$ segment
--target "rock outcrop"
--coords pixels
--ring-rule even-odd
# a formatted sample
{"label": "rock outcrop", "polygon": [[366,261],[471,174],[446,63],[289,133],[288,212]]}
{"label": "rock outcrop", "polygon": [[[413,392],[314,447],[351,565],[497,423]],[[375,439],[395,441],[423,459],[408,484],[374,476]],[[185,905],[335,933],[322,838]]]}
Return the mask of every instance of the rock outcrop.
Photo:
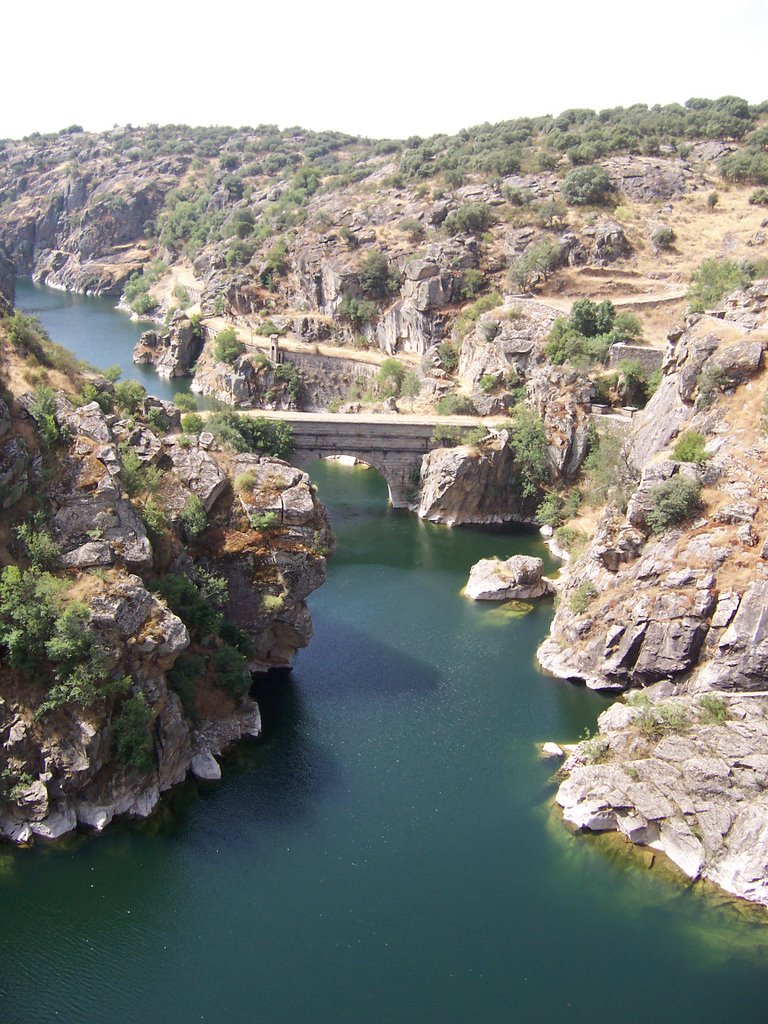
{"label": "rock outcrop", "polygon": [[561,771],[566,776],[555,797],[567,822],[578,828],[597,832],[618,831],[633,843],[664,852],[690,879],[705,879],[736,896],[768,906],[768,787],[765,776],[768,765],[768,698],[750,698],[736,694],[727,698],[709,696],[693,701],[678,697],[645,701],[638,707],[615,704],[600,716],[598,737],[580,745]]}
{"label": "rock outcrop", "polygon": [[[752,381],[761,370],[768,337],[762,331],[763,285],[729,299],[730,323],[710,317],[693,317],[686,331],[672,336],[661,386],[626,438],[626,459],[641,476],[623,514],[615,506],[606,512],[586,550],[565,571],[551,634],[539,649],[539,662],[553,673],[605,691],[644,688],[638,700],[614,706],[600,718],[598,735],[580,744],[565,766],[557,800],[569,822],[592,831],[618,830],[635,843],[662,850],[691,878],[704,878],[741,897],[768,905],[768,841],[765,767],[768,757],[765,690],[768,677],[768,566],[762,552],[768,550],[768,478],[765,469],[768,446],[761,424],[762,389]],[[683,516],[659,518],[659,494],[677,479],[699,481],[702,505]],[[691,430],[707,437],[707,459],[697,465],[675,462],[669,447],[678,433]]]}
{"label": "rock outcrop", "polygon": [[420,494],[417,512],[421,518],[451,526],[472,523],[528,522],[532,519],[534,509],[531,501],[526,502],[518,486],[514,453],[510,445],[508,431],[489,432],[487,438],[476,445],[461,445],[451,448],[438,448],[426,454],[422,459]]}
{"label": "rock outcrop", "polygon": [[[60,392],[56,397],[55,421],[69,440],[57,450],[53,478],[40,485],[39,502],[47,509],[47,564],[58,558],[57,607],[73,607],[88,638],[82,665],[92,656],[99,690],[55,691],[46,664],[22,674],[15,666],[3,665],[5,682],[0,687],[0,836],[21,843],[36,837],[54,839],[80,825],[102,829],[117,815],[148,816],[166,791],[192,771],[198,778],[213,779],[221,773],[216,759],[233,741],[260,733],[259,707],[247,696],[247,672],[289,667],[294,651],[308,643],[313,628],[305,597],[325,581],[325,556],[333,544],[327,513],[315,497],[307,475],[269,456],[228,454],[208,435],[184,440],[176,435],[157,436],[146,427],[105,415],[96,402],[77,408]],[[3,493],[5,508],[20,499],[39,454],[27,447],[14,464],[9,455]],[[0,407],[0,443],[21,445],[22,415],[43,416],[29,395],[15,409]],[[233,481],[246,472],[254,481],[246,496],[233,493]],[[203,626],[194,616],[195,600],[210,608]],[[194,530],[187,515],[197,500],[199,509]],[[152,481],[163,488],[149,498],[143,489]]]}
{"label": "rock outcrop", "polygon": [[204,341],[202,328],[179,311],[173,315],[166,330],[153,330],[144,332],[134,349],[133,363],[153,366],[159,375],[166,378],[189,376],[202,350]]}
{"label": "rock outcrop", "polygon": [[514,599],[525,600],[551,595],[554,591],[553,583],[543,576],[543,561],[536,557],[517,555],[505,560],[496,558],[482,559],[472,566],[469,578],[463,592],[468,597],[474,600],[486,600],[501,601]]}

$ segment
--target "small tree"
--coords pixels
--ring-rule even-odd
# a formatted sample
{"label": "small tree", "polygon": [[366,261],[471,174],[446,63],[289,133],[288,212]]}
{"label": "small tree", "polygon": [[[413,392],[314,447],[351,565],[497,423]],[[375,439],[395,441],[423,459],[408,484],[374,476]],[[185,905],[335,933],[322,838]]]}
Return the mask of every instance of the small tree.
{"label": "small tree", "polygon": [[489,207],[481,203],[472,203],[461,207],[449,214],[444,223],[445,229],[448,235],[478,233],[484,232],[493,222],[493,216]]}
{"label": "small tree", "polygon": [[673,452],[674,459],[681,462],[700,463],[706,460],[708,456],[705,449],[706,439],[704,435],[695,431],[685,431],[677,440],[674,447]]}
{"label": "small tree", "polygon": [[245,350],[244,344],[238,339],[234,328],[228,327],[217,334],[215,342],[214,354],[217,362],[223,362],[231,365]]}
{"label": "small tree", "polygon": [[536,413],[524,406],[520,406],[510,426],[510,440],[515,452],[515,459],[518,464],[521,492],[526,497],[536,494],[540,486],[546,481],[548,474],[547,449],[547,437],[543,420]]}
{"label": "small tree", "polygon": [[387,358],[382,363],[377,376],[377,381],[381,394],[386,397],[396,397],[400,395],[402,385],[406,372],[405,366],[398,360],[394,358]]}
{"label": "small tree", "polygon": [[187,499],[179,515],[183,527],[188,540],[195,541],[201,536],[207,527],[208,523],[206,510],[200,498],[192,493]]}
{"label": "small tree", "polygon": [[650,494],[652,506],[645,517],[652,532],[659,533],[668,527],[682,522],[690,518],[700,507],[700,498],[701,486],[700,482],[681,475],[677,475],[650,489]]}
{"label": "small tree", "polygon": [[147,394],[146,389],[140,384],[134,380],[120,381],[115,386],[115,401],[121,411],[131,415],[136,413]]}
{"label": "small tree", "polygon": [[567,202],[573,205],[596,205],[603,202],[611,188],[610,180],[607,173],[603,168],[596,166],[582,166],[574,169],[566,177],[562,185],[562,193]]}
{"label": "small tree", "polygon": [[367,255],[360,272],[360,284],[364,292],[375,298],[385,298],[398,291],[400,281],[398,272],[392,268],[385,254],[379,251],[371,251]]}
{"label": "small tree", "polygon": [[589,338],[608,333],[613,326],[616,318],[616,311],[612,302],[605,300],[598,304],[587,298],[574,302],[569,319],[569,327],[585,337]]}

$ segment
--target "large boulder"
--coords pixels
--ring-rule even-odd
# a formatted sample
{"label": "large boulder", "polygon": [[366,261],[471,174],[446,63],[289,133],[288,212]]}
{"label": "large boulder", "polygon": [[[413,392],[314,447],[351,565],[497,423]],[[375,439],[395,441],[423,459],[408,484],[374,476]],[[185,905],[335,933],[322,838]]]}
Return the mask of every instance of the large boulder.
{"label": "large boulder", "polygon": [[543,576],[543,562],[540,558],[518,555],[503,561],[496,558],[482,559],[472,566],[469,579],[463,591],[466,596],[474,600],[496,600],[500,601],[512,599],[526,600],[552,594],[554,589],[551,582]]}
{"label": "large boulder", "polygon": [[460,445],[452,448],[438,448],[426,454],[422,459],[420,496],[417,511],[421,518],[450,525],[469,523],[498,523],[510,521],[527,521],[533,514],[516,483],[515,462],[507,431],[489,432],[488,438],[475,446]]}

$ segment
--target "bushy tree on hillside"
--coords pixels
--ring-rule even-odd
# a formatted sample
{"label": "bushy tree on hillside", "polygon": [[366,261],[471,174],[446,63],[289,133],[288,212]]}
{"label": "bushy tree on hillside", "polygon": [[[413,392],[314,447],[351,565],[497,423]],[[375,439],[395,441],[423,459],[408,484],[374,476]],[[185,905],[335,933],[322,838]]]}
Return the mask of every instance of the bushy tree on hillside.
{"label": "bushy tree on hillside", "polygon": [[567,175],[562,185],[562,193],[567,202],[573,205],[596,205],[602,203],[606,198],[611,189],[611,184],[607,173],[603,168],[596,166],[584,166],[576,168]]}

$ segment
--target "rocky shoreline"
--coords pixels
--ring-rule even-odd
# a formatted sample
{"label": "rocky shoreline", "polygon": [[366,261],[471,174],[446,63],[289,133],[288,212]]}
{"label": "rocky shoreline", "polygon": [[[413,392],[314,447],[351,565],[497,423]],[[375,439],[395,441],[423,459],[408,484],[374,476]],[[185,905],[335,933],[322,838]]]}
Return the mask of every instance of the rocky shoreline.
{"label": "rocky shoreline", "polygon": [[[86,633],[87,645],[78,662],[97,666],[97,690],[54,700],[45,660],[21,673],[11,665],[0,691],[0,742],[5,757],[0,792],[0,837],[22,844],[36,837],[54,839],[79,826],[102,830],[115,816],[148,817],[164,793],[191,773],[206,780],[219,777],[218,755],[243,737],[260,735],[259,707],[248,697],[249,672],[289,666],[294,651],[308,643],[313,625],[304,599],[325,580],[326,556],[333,544],[327,512],[316,498],[307,475],[274,457],[229,452],[210,435],[178,435],[178,409],[152,399],[128,420],[103,412],[97,400],[76,408],[62,391],[55,395],[56,461],[38,447],[35,431],[46,427],[38,396],[26,394],[0,406],[5,517],[17,515],[33,492],[47,524],[23,535],[48,552],[44,567],[23,568],[36,549],[20,550],[17,577],[4,576],[3,586],[37,587],[41,580],[54,597],[54,635],[67,611]],[[136,499],[137,480],[162,481],[160,489]],[[186,516],[192,507],[199,520],[193,537]],[[70,646],[78,644],[77,633],[61,637]]]}
{"label": "rocky shoreline", "polygon": [[[732,296],[717,316],[691,316],[686,330],[672,334],[660,388],[631,430],[625,448],[639,478],[624,513],[608,508],[590,544],[562,573],[561,597],[549,635],[537,652],[541,666],[553,674],[607,692],[629,691],[628,702],[613,705],[599,718],[597,734],[577,746],[562,768],[556,800],[569,823],[588,831],[618,831],[633,843],[662,851],[692,879],[705,878],[740,898],[768,906],[768,736],[765,693],[768,670],[768,545],[766,439],[761,425],[763,353],[768,344],[768,290],[763,282]],[[700,507],[687,520],[660,529],[651,525],[660,485],[678,478],[692,480],[701,488]],[[669,452],[673,440],[688,430],[707,440],[704,456],[698,463],[677,463]],[[713,403],[702,391],[715,366],[721,392]]]}

